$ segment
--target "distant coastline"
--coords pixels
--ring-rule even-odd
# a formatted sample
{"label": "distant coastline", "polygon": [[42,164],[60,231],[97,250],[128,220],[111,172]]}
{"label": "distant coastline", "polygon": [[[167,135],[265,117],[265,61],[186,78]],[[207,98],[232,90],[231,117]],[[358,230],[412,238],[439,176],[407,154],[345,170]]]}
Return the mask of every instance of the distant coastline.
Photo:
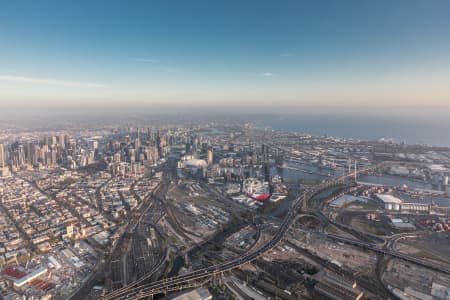
{"label": "distant coastline", "polygon": [[392,139],[395,143],[422,144],[435,146],[450,147],[450,118],[443,118],[424,120],[413,119],[369,116],[365,117],[357,116],[341,116],[319,115],[310,115],[268,118],[258,124],[261,127],[267,127],[276,130],[292,132],[301,132],[319,136],[329,135],[328,136],[351,138],[366,140]]}

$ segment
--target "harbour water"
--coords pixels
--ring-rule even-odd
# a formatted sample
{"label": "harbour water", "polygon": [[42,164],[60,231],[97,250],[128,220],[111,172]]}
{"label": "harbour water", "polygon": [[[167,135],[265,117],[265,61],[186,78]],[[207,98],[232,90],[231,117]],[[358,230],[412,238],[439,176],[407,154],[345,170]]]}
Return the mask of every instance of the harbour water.
{"label": "harbour water", "polygon": [[[292,162],[288,162],[285,167],[278,171],[282,175],[286,182],[295,183],[304,180],[324,180],[330,177],[324,175],[324,169],[313,166],[304,164],[300,164]],[[437,188],[431,184],[419,180],[415,180],[403,177],[384,175],[380,176],[368,175],[364,175],[358,178],[360,182],[369,183],[377,185],[381,185],[397,187],[405,184],[412,189],[434,190]],[[441,207],[450,207],[450,199],[447,197],[434,195],[436,196],[427,196],[422,199],[410,199],[411,202],[424,203],[430,204],[432,202]],[[334,176],[342,174],[342,170],[335,170],[327,169],[327,174]],[[277,209],[277,213],[280,213],[288,207],[289,203],[284,203]]]}
{"label": "harbour water", "polygon": [[408,144],[429,144],[429,145],[450,147],[450,117],[441,116],[435,117],[415,117],[375,116],[343,115],[306,114],[297,116],[279,117],[266,118],[259,126],[282,131],[308,133],[313,135],[322,136],[326,135],[330,136],[352,138],[366,140],[377,140],[383,138],[391,139],[397,142],[404,142]]}

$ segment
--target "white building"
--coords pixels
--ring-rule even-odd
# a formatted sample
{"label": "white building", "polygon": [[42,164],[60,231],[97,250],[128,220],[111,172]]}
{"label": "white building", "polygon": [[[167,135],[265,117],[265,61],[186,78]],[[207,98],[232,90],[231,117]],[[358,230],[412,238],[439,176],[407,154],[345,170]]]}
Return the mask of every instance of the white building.
{"label": "white building", "polygon": [[399,211],[402,203],[402,200],[392,195],[388,194],[376,194],[375,196],[381,201],[383,202],[384,206],[385,209],[390,210],[394,210]]}
{"label": "white building", "polygon": [[40,267],[39,268],[30,273],[23,277],[16,280],[14,280],[14,286],[17,287],[21,287],[31,281],[46,273],[48,268]]}

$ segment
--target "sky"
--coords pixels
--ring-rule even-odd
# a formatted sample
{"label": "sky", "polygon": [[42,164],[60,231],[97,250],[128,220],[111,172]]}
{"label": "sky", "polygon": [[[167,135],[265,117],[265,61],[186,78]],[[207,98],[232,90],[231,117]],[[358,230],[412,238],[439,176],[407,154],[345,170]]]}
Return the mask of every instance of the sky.
{"label": "sky", "polygon": [[274,111],[293,111],[308,108],[326,109],[367,108],[375,107],[379,109],[425,108],[450,109],[450,1],[417,1],[413,0],[383,1],[261,1],[195,1],[99,1],[46,1],[0,0],[0,103],[3,108],[27,110],[44,109],[116,109],[199,108]]}

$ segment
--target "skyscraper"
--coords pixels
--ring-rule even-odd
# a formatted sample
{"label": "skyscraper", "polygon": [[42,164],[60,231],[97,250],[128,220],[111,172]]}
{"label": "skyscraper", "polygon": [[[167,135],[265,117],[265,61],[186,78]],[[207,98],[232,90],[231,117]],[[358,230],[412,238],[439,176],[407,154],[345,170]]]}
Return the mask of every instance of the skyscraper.
{"label": "skyscraper", "polygon": [[0,168],[3,168],[5,165],[5,159],[6,161],[5,153],[5,149],[4,144],[0,144]]}
{"label": "skyscraper", "polygon": [[140,148],[142,144],[141,145],[140,132],[139,128],[137,128],[137,137],[135,141],[135,148],[137,151],[138,153],[140,150]]}
{"label": "skyscraper", "polygon": [[148,128],[147,131],[148,143],[151,144],[153,143],[153,134],[151,128]]}
{"label": "skyscraper", "polygon": [[25,160],[27,164],[32,165],[33,158],[34,152],[33,153],[34,147],[33,143],[29,142],[28,141],[25,145]]}
{"label": "skyscraper", "polygon": [[65,150],[65,137],[64,133],[60,133],[59,138],[58,136],[59,144],[63,150],[64,148]]}
{"label": "skyscraper", "polygon": [[208,147],[207,154],[207,161],[208,165],[211,165],[213,162],[213,151],[212,147]]}
{"label": "skyscraper", "polygon": [[158,129],[156,139],[156,144],[158,151],[158,156],[160,157],[162,156],[162,152],[161,141],[160,131]]}

